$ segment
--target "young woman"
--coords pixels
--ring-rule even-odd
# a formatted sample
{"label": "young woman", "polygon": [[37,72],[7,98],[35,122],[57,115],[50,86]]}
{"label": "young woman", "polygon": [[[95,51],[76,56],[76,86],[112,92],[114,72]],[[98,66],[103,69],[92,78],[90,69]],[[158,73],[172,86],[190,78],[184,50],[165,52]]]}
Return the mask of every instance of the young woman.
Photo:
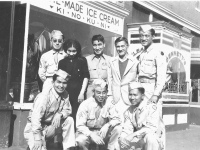
{"label": "young woman", "polygon": [[81,56],[81,46],[79,42],[77,40],[73,39],[69,39],[63,44],[63,48],[66,53],[67,53],[67,57],[59,61],[58,68],[59,69],[61,69],[65,71],[71,75],[71,77],[68,82],[68,85],[66,89],[67,90],[69,94],[69,98],[72,108],[72,117],[73,117],[75,122],[76,122],[75,117],[76,119],[77,108],[78,110],[79,105],[84,99],[84,94],[88,83],[89,75],[88,66],[86,58]]}

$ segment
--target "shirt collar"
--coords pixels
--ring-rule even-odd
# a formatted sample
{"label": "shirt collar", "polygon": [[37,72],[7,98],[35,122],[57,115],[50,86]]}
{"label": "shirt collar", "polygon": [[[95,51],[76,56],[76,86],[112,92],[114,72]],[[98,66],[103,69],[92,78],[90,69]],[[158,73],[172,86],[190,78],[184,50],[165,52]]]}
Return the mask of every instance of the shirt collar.
{"label": "shirt collar", "polygon": [[128,59],[129,59],[128,54],[126,54],[124,59],[122,59],[118,56],[119,61],[124,62]]}
{"label": "shirt collar", "polygon": [[53,86],[52,90],[51,90],[56,99],[58,99],[60,96],[62,100],[63,94],[60,95],[62,96],[58,95],[58,94],[55,90]]}
{"label": "shirt collar", "polygon": [[53,54],[56,54],[58,51],[59,54],[63,54],[64,52],[64,50],[57,51],[53,50]]}
{"label": "shirt collar", "polygon": [[154,46],[153,42],[145,51],[148,52],[152,50]]}
{"label": "shirt collar", "polygon": [[[100,57],[101,58],[105,59],[105,57],[103,53]],[[95,58],[97,58],[95,54],[93,54],[92,60]]]}

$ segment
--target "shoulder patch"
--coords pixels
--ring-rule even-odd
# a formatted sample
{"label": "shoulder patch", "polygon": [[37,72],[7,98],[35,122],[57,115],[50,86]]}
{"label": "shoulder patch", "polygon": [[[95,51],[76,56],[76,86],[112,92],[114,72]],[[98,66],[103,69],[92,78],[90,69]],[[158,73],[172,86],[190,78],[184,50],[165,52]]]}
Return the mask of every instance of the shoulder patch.
{"label": "shoulder patch", "polygon": [[164,55],[164,53],[165,52],[161,51],[161,55]]}

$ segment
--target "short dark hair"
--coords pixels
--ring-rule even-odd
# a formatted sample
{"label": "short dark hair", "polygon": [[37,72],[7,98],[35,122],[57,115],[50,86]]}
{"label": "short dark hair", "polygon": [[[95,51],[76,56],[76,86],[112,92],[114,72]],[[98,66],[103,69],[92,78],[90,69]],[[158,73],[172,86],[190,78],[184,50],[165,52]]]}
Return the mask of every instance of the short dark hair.
{"label": "short dark hair", "polygon": [[53,76],[53,81],[55,82],[58,76],[59,75],[55,74]]}
{"label": "short dark hair", "polygon": [[138,91],[142,94],[146,93],[145,92],[145,89],[143,87],[139,87],[141,88],[138,88]]}
{"label": "short dark hair", "polygon": [[63,47],[64,51],[66,52],[68,49],[69,48],[73,46],[75,49],[76,47],[77,52],[76,56],[79,57],[81,56],[81,46],[79,42],[75,39],[68,39],[68,40],[64,42]]}
{"label": "short dark hair", "polygon": [[97,40],[97,41],[101,41],[101,42],[105,43],[104,37],[100,34],[96,35],[95,34],[92,38],[92,45],[93,43],[93,42]]}
{"label": "short dark hair", "polygon": [[115,41],[115,47],[117,44],[118,43],[122,41],[124,41],[128,46],[129,44],[127,38],[123,37],[118,37]]}

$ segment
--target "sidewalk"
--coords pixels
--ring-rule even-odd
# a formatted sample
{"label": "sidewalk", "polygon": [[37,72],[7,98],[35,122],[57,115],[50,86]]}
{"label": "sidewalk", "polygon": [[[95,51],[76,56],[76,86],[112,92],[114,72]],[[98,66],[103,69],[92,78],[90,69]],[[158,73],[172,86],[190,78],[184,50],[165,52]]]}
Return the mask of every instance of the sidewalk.
{"label": "sidewalk", "polygon": [[[166,135],[166,150],[200,150],[200,126],[192,125],[190,125],[190,128],[186,130],[175,131],[171,132],[167,132]],[[26,150],[26,148],[24,147],[12,147],[14,146],[7,148],[0,148],[0,150]],[[50,149],[47,150],[60,150],[62,149],[54,148],[52,148]]]}

